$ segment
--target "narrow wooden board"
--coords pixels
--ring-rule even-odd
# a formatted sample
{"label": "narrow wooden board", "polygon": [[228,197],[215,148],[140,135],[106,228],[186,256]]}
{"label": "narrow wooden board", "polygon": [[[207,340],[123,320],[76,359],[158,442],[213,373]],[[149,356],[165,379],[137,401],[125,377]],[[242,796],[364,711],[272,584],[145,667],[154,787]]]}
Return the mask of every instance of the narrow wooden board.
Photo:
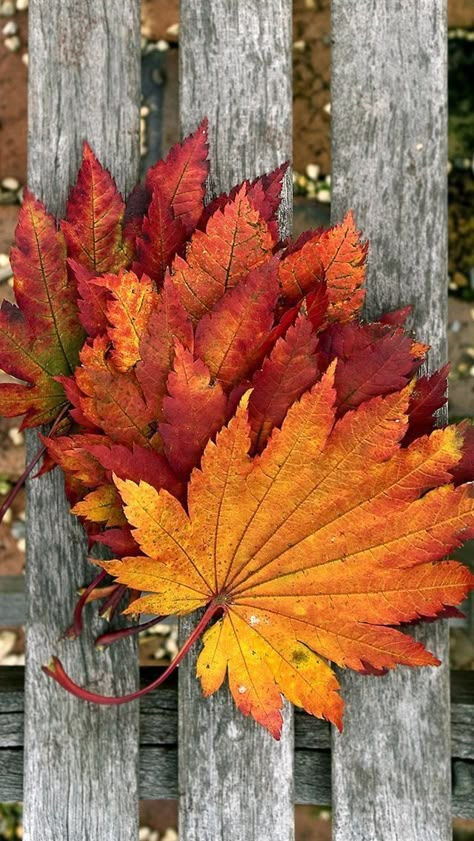
{"label": "narrow wooden board", "polygon": [[[332,0],[332,180],[333,220],[340,219],[347,209],[353,207],[358,224],[370,241],[367,312],[370,317],[409,303],[415,305],[411,323],[420,339],[431,344],[430,366],[433,370],[446,360],[447,267],[446,178],[447,157],[446,0],[378,0],[362,0],[349,4],[344,0]],[[448,638],[444,622],[418,629],[416,636],[445,663],[440,669],[409,670],[401,668],[383,679],[341,674],[343,693],[347,702],[344,734],[333,739],[334,841],[449,841],[451,834]]]}
{"label": "narrow wooden board", "polygon": [[[93,841],[136,841],[138,820],[138,706],[107,708],[88,705],[68,695],[40,671],[54,653],[60,655],[68,671],[80,682],[109,694],[121,694],[136,687],[137,661],[134,645],[127,642],[105,654],[95,654],[91,633],[72,644],[60,638],[70,621],[78,587],[92,579],[95,570],[86,559],[86,542],[82,528],[69,515],[59,470],[29,482],[27,516],[27,657],[25,691],[25,718],[24,837],[27,841]],[[84,138],[88,140],[103,163],[111,169],[121,190],[130,191],[138,174],[140,79],[139,0],[31,0],[29,8],[29,187],[55,214],[63,213],[69,185],[75,180]],[[35,434],[28,434],[27,457],[36,452],[38,445]]]}
{"label": "narrow wooden board", "polygon": [[[176,798],[178,790],[177,744],[178,732],[177,691],[176,681],[171,680],[140,700],[140,719],[139,792],[143,799]],[[451,762],[453,774],[452,815],[459,817],[474,817],[474,672],[451,672],[452,725]],[[331,803],[330,744],[330,731],[327,723],[298,710],[295,714],[295,742],[294,746],[295,780],[295,802],[318,805]],[[19,667],[0,667],[0,801],[22,799],[23,728],[23,669]],[[146,667],[140,670],[142,686],[153,681],[162,669]]]}
{"label": "narrow wooden board", "polygon": [[[247,177],[254,177],[273,168],[291,157],[291,0],[247,0],[237,3],[232,0],[182,0],[180,31],[181,77],[181,119],[183,134],[190,133],[207,114],[210,127],[210,153],[212,172],[209,184],[209,195],[215,195]],[[196,651],[187,664],[180,667],[179,740],[180,832],[186,841],[240,841],[244,838],[290,841],[294,836],[293,797],[293,736],[291,711],[287,709],[283,736],[280,744],[236,710],[226,687],[213,699],[204,700],[195,678]],[[291,183],[288,179],[281,221],[283,233],[290,225]],[[187,636],[194,620],[182,621],[182,634]]]}

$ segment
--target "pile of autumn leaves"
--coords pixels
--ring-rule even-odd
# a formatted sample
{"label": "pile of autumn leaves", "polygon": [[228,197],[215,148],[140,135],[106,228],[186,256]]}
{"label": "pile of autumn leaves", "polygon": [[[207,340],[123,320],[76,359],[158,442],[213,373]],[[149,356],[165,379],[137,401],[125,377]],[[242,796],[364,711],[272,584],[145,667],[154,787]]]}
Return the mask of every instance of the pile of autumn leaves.
{"label": "pile of autumn leaves", "polygon": [[324,658],[357,670],[379,673],[400,663],[420,665],[438,662],[422,646],[391,626],[447,613],[462,600],[473,581],[467,569],[453,562],[436,563],[473,531],[474,503],[468,483],[474,476],[474,434],[469,426],[434,431],[436,411],[445,403],[447,369],[416,378],[429,348],[413,340],[403,327],[410,308],[385,315],[376,324],[360,321],[367,250],[349,213],[339,226],[305,233],[295,241],[279,241],[277,219],[284,167],[253,182],[246,182],[204,206],[207,160],[206,123],[153,167],[125,205],[109,173],[101,167],[88,146],[60,228],[38,200],[26,193],[11,257],[18,308],[4,303],[0,318],[0,366],[23,382],[0,385],[0,412],[8,416],[23,414],[25,428],[55,421],[54,432],[45,438],[46,469],[58,464],[64,472],[68,497],[91,538],[108,546],[117,560],[104,566],[134,601],[128,611],[180,615],[205,605],[210,622],[197,668],[206,695],[217,690],[227,674],[237,706],[279,736],[281,693],[297,704],[340,725],[342,705],[335,676]]}

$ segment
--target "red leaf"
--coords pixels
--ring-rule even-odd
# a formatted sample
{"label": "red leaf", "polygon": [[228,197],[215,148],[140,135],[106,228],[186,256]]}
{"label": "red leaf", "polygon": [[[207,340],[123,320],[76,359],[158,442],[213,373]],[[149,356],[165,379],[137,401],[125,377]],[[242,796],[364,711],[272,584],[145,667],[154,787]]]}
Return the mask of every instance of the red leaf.
{"label": "red leaf", "polygon": [[71,188],[66,210],[66,221],[60,223],[68,246],[68,255],[74,259],[95,275],[110,271],[116,271],[127,264],[128,258],[123,248],[122,237],[122,225],[124,214],[124,202],[109,172],[101,166],[90,147],[85,142],[82,163],[79,171],[76,185]]}
{"label": "red leaf", "polygon": [[268,224],[269,229],[275,242],[278,240],[278,212],[281,201],[281,195],[283,180],[288,168],[288,163],[284,163],[268,174],[258,177],[252,182],[247,179],[237,185],[228,193],[223,193],[212,200],[206,208],[199,222],[199,229],[205,230],[209,218],[218,210],[223,210],[226,205],[235,199],[239,192],[243,189],[254,207]]}
{"label": "red leaf", "polygon": [[474,482],[474,425],[469,421],[463,421],[458,428],[462,431],[464,439],[461,461],[451,469],[455,484],[459,485],[469,482]]}
{"label": "red leaf", "polygon": [[138,183],[134,188],[128,197],[125,209],[124,217],[123,238],[125,247],[132,256],[135,253],[136,241],[141,234],[143,219],[147,211],[150,200],[150,192],[144,184]]}
{"label": "red leaf", "polygon": [[408,408],[409,420],[408,430],[403,443],[406,445],[420,436],[428,434],[434,429],[436,421],[435,414],[447,401],[447,378],[450,366],[448,364],[428,377],[424,375],[418,379],[410,399]]}
{"label": "red leaf", "polygon": [[74,278],[78,293],[79,320],[89,336],[93,338],[106,332],[107,328],[107,317],[106,312],[107,304],[111,297],[107,289],[99,287],[91,282],[96,276],[78,262],[69,258],[67,262]]}
{"label": "red leaf", "polygon": [[158,489],[164,488],[178,498],[183,496],[183,487],[171,469],[169,464],[163,455],[133,443],[131,448],[121,444],[105,444],[98,442],[92,442],[88,452],[107,470],[111,471],[123,480],[144,481]]}
{"label": "red leaf", "polygon": [[92,453],[91,448],[99,444],[104,445],[104,436],[99,434],[76,434],[69,436],[63,436],[50,438],[41,436],[50,456],[66,473],[71,475],[87,488],[95,488],[106,480],[104,465]]}
{"label": "red leaf", "polygon": [[201,319],[196,331],[195,347],[196,353],[206,363],[211,375],[223,383],[224,387],[233,385],[249,375],[255,367],[263,341],[271,329],[273,322],[273,311],[277,301],[279,290],[277,276],[278,258],[274,257],[266,263],[253,270],[231,290],[219,300],[212,311]]}
{"label": "red leaf", "polygon": [[251,428],[252,452],[261,452],[273,428],[280,426],[290,406],[311,386],[316,382],[319,370],[316,350],[317,339],[308,320],[300,316],[295,325],[289,328],[285,337],[278,340],[270,356],[265,361],[261,370],[254,375],[252,383],[253,389],[249,403],[249,417]]}
{"label": "red leaf", "polygon": [[399,326],[403,327],[413,308],[409,305],[402,308],[386,313],[380,317],[380,323],[392,326]]}
{"label": "red leaf", "polygon": [[158,187],[167,203],[172,210],[174,218],[180,220],[188,234],[193,231],[203,211],[205,191],[205,185],[208,173],[207,119],[204,119],[195,132],[185,139],[182,144],[177,144],[173,146],[165,160],[160,161],[148,171],[146,182],[148,189],[152,192]]}
{"label": "red leaf", "polygon": [[181,345],[177,344],[173,370],[169,374],[167,385],[169,396],[165,397],[163,403],[165,422],[159,425],[159,430],[163,440],[165,453],[171,466],[179,477],[186,479],[193,468],[198,465],[202,453],[208,441],[223,425],[226,412],[226,398],[219,383],[211,381],[209,370],[201,360],[194,360],[192,354]]}
{"label": "red leaf", "polygon": [[373,397],[382,396],[403,388],[420,365],[411,339],[403,330],[375,323],[363,324],[352,322],[333,325],[320,336],[320,348],[326,355],[328,362],[338,358],[335,380],[337,394],[338,414],[341,415]]}
{"label": "red leaf", "polygon": [[227,289],[232,288],[255,267],[259,265],[271,256],[274,242],[267,224],[253,207],[242,188],[233,201],[226,205],[223,211],[218,210],[209,220],[205,232],[197,230],[192,237],[185,260],[178,255],[173,262],[173,282],[178,290],[185,309],[195,321],[211,310]]}
{"label": "red leaf", "polygon": [[115,557],[121,557],[129,555],[136,556],[140,555],[140,550],[138,545],[133,538],[129,527],[106,529],[103,533],[91,534],[89,537],[90,541],[100,543],[110,548]]}
{"label": "red leaf", "polygon": [[159,186],[155,186],[147,214],[144,218],[140,235],[136,241],[137,259],[133,266],[134,270],[138,275],[146,273],[161,286],[167,268],[176,254],[182,247],[186,239],[186,228],[180,218],[174,218],[169,199]]}
{"label": "red leaf", "polygon": [[141,361],[136,364],[136,376],[155,419],[163,420],[162,400],[166,393],[166,382],[173,363],[175,348],[175,338],[187,348],[191,348],[193,344],[193,335],[192,326],[182,305],[178,294],[168,276],[158,298],[158,302],[150,317],[148,326],[144,333],[140,343],[140,353]]}

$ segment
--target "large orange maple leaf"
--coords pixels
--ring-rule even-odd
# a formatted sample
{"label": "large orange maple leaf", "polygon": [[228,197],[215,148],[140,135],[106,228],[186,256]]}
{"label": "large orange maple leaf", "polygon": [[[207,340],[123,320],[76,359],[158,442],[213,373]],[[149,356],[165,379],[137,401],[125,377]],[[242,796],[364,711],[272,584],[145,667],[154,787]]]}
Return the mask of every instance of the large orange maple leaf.
{"label": "large orange maple leaf", "polygon": [[263,454],[249,458],[250,428],[245,397],[234,418],[206,448],[200,469],[193,470],[188,493],[188,515],[176,498],[145,483],[116,480],[132,532],[144,556],[102,563],[104,568],[126,586],[149,593],[133,603],[128,612],[184,615],[207,605],[207,610],[198,627],[215,620],[204,636],[197,669],[205,696],[215,692],[227,677],[237,707],[280,737],[282,695],[308,712],[342,726],[343,705],[337,680],[327,661],[362,672],[380,672],[398,665],[438,665],[437,659],[418,642],[391,626],[437,615],[460,602],[473,584],[473,575],[460,563],[439,560],[474,532],[474,495],[471,484],[454,488],[450,471],[461,458],[462,430],[452,427],[437,430],[402,449],[400,444],[407,429],[407,412],[412,386],[385,397],[376,397],[336,421],[334,363],[322,380],[291,407],[280,430],[274,431]]}

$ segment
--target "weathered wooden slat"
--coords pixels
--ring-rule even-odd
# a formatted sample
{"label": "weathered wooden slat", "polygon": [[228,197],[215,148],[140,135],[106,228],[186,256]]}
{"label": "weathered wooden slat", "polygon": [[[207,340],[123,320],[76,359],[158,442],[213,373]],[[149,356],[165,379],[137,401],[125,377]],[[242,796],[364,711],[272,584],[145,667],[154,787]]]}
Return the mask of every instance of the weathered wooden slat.
{"label": "weathered wooden slat", "polygon": [[[291,157],[291,0],[239,0],[182,0],[180,32],[181,80],[181,121],[184,134],[190,133],[206,114],[210,125],[210,154],[212,170],[209,186],[210,196],[225,190],[246,177],[252,177],[269,170]],[[259,727],[236,712],[226,688],[210,701],[203,700],[195,678],[195,651],[186,666],[180,669],[180,707],[179,722],[180,766],[180,831],[186,840],[239,841],[243,838],[272,838],[276,841],[290,841],[294,836],[292,720],[291,712],[287,708],[284,735],[279,744]],[[288,179],[281,221],[283,232],[288,229],[290,217],[290,183]],[[182,633],[187,635],[195,619],[182,621]]]}
{"label": "weathered wooden slat", "polygon": [[[178,728],[176,682],[173,681],[140,700],[140,755],[139,762],[140,796],[144,799],[176,798],[178,790],[177,734]],[[452,672],[452,752],[453,788],[452,811],[456,817],[474,817],[474,672]],[[327,724],[298,710],[295,715],[295,802],[319,805],[330,803],[331,797],[330,752],[329,728]],[[0,671],[0,801],[22,799],[21,768],[23,758],[23,668],[2,667]],[[145,668],[141,670],[142,684],[151,682],[158,674],[159,669]]]}
{"label": "weathered wooden slat", "polygon": [[0,626],[18,626],[24,624],[26,620],[25,587],[24,576],[0,576]]}
{"label": "weathered wooden slat", "polygon": [[[430,368],[436,367],[445,361],[447,288],[446,239],[447,92],[446,77],[446,0],[379,0],[360,0],[349,4],[344,0],[332,0],[332,181],[333,219],[337,219],[352,206],[358,224],[370,241],[367,312],[371,317],[408,303],[414,304],[413,325],[419,338],[431,344]],[[416,631],[416,636],[443,660],[442,668],[417,670],[399,669],[384,681],[347,674],[340,675],[347,704],[344,734],[333,739],[334,841],[380,841],[383,837],[395,841],[447,841],[451,836],[448,657],[446,624],[436,623]]]}
{"label": "weathered wooden slat", "polygon": [[[26,841],[82,841],[86,838],[116,841],[135,841],[137,834],[137,705],[115,708],[91,706],[72,698],[41,673],[41,666],[56,652],[75,679],[110,694],[120,694],[135,688],[137,673],[135,648],[129,641],[104,655],[95,653],[90,632],[75,644],[59,639],[70,621],[77,588],[93,576],[93,569],[86,559],[86,543],[82,529],[69,515],[59,471],[29,482],[27,520],[27,638],[24,815]],[[139,147],[140,57],[139,0],[31,0],[29,8],[29,187],[57,215],[63,212],[69,184],[75,179],[84,139],[88,139],[100,159],[114,173],[120,189],[127,193],[137,179]],[[39,447],[35,435],[28,435],[27,450],[29,458]]]}

